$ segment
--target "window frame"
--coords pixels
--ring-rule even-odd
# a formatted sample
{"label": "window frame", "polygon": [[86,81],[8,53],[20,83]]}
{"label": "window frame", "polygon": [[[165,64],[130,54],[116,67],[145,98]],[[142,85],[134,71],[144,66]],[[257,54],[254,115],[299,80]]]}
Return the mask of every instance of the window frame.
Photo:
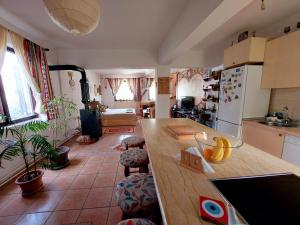
{"label": "window frame", "polygon": [[[37,113],[33,114],[33,115],[18,119],[14,120],[10,120],[9,118],[10,118],[9,108],[8,106],[3,83],[2,76],[0,76],[0,97],[2,104],[4,115],[5,116],[7,117],[5,121],[5,122],[0,123],[0,125],[5,126],[16,124],[30,120],[37,118],[38,118],[39,115]],[[11,53],[15,54],[14,48],[7,46],[6,50]],[[29,87],[30,91],[32,90]]]}

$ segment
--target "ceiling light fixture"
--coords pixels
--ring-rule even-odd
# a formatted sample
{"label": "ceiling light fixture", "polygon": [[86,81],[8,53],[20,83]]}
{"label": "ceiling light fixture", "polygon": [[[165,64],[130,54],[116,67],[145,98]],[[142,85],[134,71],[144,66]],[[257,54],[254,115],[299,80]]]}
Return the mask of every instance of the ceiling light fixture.
{"label": "ceiling light fixture", "polygon": [[76,35],[85,35],[93,31],[97,26],[99,22],[100,18],[100,7],[99,0],[43,0],[46,9],[52,21],[61,28],[66,31]]}
{"label": "ceiling light fixture", "polygon": [[263,12],[266,8],[264,0],[261,0],[261,9]]}

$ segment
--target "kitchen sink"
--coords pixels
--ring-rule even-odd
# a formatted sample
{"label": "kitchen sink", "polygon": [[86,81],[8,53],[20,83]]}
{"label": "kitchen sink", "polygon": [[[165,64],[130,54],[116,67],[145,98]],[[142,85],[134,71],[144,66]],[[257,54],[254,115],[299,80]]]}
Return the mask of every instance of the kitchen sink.
{"label": "kitchen sink", "polygon": [[293,122],[284,123],[274,122],[260,121],[259,123],[269,126],[284,127],[298,127],[299,125],[297,123]]}

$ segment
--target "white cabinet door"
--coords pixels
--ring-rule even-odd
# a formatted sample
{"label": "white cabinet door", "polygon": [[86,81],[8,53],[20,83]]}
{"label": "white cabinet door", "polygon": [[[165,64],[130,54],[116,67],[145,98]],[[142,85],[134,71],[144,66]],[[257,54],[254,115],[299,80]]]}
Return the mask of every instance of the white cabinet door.
{"label": "white cabinet door", "polygon": [[294,136],[288,135],[287,134],[285,140],[284,145],[282,158],[285,160],[298,166],[300,166],[300,138]]}

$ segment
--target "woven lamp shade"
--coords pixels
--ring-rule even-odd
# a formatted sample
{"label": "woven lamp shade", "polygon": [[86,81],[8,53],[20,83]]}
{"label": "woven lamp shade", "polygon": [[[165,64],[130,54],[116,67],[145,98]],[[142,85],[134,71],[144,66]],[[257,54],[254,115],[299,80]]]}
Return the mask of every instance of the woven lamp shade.
{"label": "woven lamp shade", "polygon": [[45,8],[53,22],[66,31],[78,35],[84,35],[89,33],[93,31],[97,26],[99,22],[100,18],[100,7],[99,0],[44,0]]}

